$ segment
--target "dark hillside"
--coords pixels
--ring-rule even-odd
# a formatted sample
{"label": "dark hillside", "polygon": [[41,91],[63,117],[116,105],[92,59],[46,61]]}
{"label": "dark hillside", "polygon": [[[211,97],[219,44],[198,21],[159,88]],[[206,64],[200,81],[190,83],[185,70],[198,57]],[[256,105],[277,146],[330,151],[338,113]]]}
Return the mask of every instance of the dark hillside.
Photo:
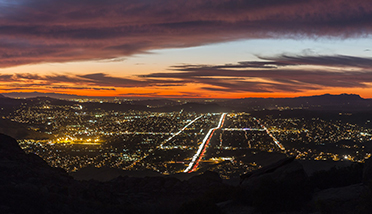
{"label": "dark hillside", "polygon": [[[355,213],[370,213],[371,191],[370,182],[372,178],[372,162],[368,161],[365,165],[361,164],[319,172],[309,178],[306,174],[302,165],[292,157],[284,159],[253,172],[241,176],[241,183],[236,187],[226,185],[216,172],[207,171],[183,181],[173,177],[160,176],[152,177],[121,177],[105,182],[91,181],[76,181],[62,169],[49,167],[44,160],[33,154],[25,154],[18,144],[16,140],[0,133],[0,213],[12,213],[16,214],[33,213],[120,213],[244,213],[258,214],[263,213]],[[360,183],[362,175],[364,183]],[[333,179],[339,179],[336,184]]]}

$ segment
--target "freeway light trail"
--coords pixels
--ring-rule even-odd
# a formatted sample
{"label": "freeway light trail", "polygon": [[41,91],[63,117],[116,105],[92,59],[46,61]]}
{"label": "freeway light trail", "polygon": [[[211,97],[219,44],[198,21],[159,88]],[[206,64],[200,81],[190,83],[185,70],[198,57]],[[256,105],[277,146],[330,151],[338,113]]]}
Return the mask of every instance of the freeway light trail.
{"label": "freeway light trail", "polygon": [[266,131],[265,129],[251,128],[225,128],[221,130],[228,131]]}
{"label": "freeway light trail", "polygon": [[196,170],[198,166],[200,161],[204,155],[213,134],[215,130],[222,128],[223,125],[225,120],[225,115],[226,117],[227,113],[223,113],[220,118],[218,126],[210,129],[205,137],[202,142],[202,143],[199,147],[199,148],[197,152],[193,157],[187,168],[183,171],[186,173],[190,173]]}
{"label": "freeway light trail", "polygon": [[174,134],[166,140],[165,141],[161,143],[159,147],[164,150],[163,145],[181,133],[189,126],[195,122],[203,116],[204,115],[202,115],[198,117],[193,120],[181,129],[181,130]]}
{"label": "freeway light trail", "polygon": [[259,120],[254,117],[254,118],[259,125],[265,130],[268,135],[272,138],[274,142],[281,150],[285,150],[285,147],[275,138],[263,124],[261,124]]}
{"label": "freeway light trail", "polygon": [[127,132],[117,132],[120,133],[122,135],[131,135],[135,134],[148,135],[174,135],[174,133],[157,132],[129,132],[125,131]]}

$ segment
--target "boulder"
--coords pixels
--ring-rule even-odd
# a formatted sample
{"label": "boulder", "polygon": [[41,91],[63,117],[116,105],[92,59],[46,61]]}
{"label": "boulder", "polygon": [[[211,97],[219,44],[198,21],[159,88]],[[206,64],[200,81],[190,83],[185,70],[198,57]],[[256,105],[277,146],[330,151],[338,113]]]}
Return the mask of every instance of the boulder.
{"label": "boulder", "polygon": [[14,155],[23,155],[24,153],[22,149],[19,146],[16,140],[13,138],[9,136],[2,134],[0,134],[0,151],[2,160],[4,158],[10,157],[10,158]]}
{"label": "boulder", "polygon": [[293,156],[289,158],[286,158],[268,166],[255,171],[247,175],[243,175],[241,178],[241,182],[240,187],[242,191],[241,199],[240,200],[259,209],[263,212],[267,212],[288,211],[301,209],[302,206],[311,198],[312,192],[312,188],[309,183],[309,179],[302,166]]}
{"label": "boulder", "polygon": [[345,202],[356,199],[359,197],[366,188],[363,184],[356,184],[348,186],[336,188],[332,188],[326,189],[316,193],[314,196],[314,200],[317,201],[334,201]]}
{"label": "boulder", "polygon": [[372,178],[372,158],[370,158],[366,160],[363,171],[363,183],[365,184],[369,184],[367,183],[371,182]]}
{"label": "boulder", "polygon": [[197,175],[189,179],[188,181],[190,184],[203,185],[210,185],[214,183],[222,183],[223,181],[220,177],[220,176],[217,172],[209,171],[205,171],[203,174],[199,175]]}
{"label": "boulder", "polygon": [[322,213],[336,213],[340,214],[345,213],[356,213],[356,210],[355,210],[360,202],[361,195],[365,192],[366,188],[363,184],[354,184],[352,185],[343,187],[333,188],[326,189],[316,193],[313,198],[313,202],[314,206],[318,208]]}
{"label": "boulder", "polygon": [[295,161],[295,157],[290,157],[281,160],[268,166],[264,167],[253,172],[249,174],[243,175],[241,177],[241,185],[239,185],[245,189],[254,189],[260,186],[261,182],[265,180],[270,179],[278,183],[281,183],[291,181],[291,183],[303,183],[307,182],[308,178],[301,164],[297,161]]}

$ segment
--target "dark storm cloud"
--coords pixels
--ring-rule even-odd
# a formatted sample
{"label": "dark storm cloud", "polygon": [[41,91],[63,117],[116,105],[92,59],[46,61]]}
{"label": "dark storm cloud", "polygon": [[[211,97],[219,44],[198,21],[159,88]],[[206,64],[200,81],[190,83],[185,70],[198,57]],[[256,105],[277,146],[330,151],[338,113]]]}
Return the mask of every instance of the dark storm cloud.
{"label": "dark storm cloud", "polygon": [[83,78],[87,83],[92,83],[96,85],[104,86],[121,87],[137,87],[156,86],[173,86],[182,85],[186,82],[185,81],[175,80],[158,80],[148,79],[138,80],[126,78],[113,77],[106,75],[108,74],[100,73],[93,73],[95,74],[81,75],[77,77]]}
{"label": "dark storm cloud", "polygon": [[196,93],[186,92],[180,92],[177,94],[173,94],[169,95],[165,94],[162,94],[158,92],[153,92],[155,93],[134,93],[118,94],[121,96],[126,96],[130,97],[134,96],[135,97],[139,96],[152,97],[158,97],[156,98],[162,97],[167,98],[171,98],[192,97],[200,97],[200,94]]}
{"label": "dark storm cloud", "polygon": [[287,37],[296,38],[309,37],[313,38],[325,36],[344,38],[370,35],[372,30],[372,6],[369,0],[268,0],[264,1],[250,0],[159,0],[155,1],[145,0],[112,0],[108,1],[90,0],[67,0],[63,1],[41,0],[20,0],[12,1],[0,2],[0,67],[4,67],[43,62],[61,62],[83,60],[109,59],[147,52],[154,49],[197,46],[211,43],[254,38],[276,38]]}
{"label": "dark storm cloud", "polygon": [[11,80],[13,76],[14,75],[4,75],[0,74],[0,81],[11,81]]}
{"label": "dark storm cloud", "polygon": [[372,58],[368,58],[349,56],[344,55],[324,56],[294,56],[284,54],[276,57],[258,57],[264,60],[269,60],[276,65],[317,65],[322,66],[343,67],[351,67],[368,68],[372,68]]}
{"label": "dark storm cloud", "polygon": [[123,78],[118,78],[109,76],[103,73],[93,73],[95,74],[82,75],[78,76],[86,80],[87,82],[96,84],[97,85],[101,85],[121,87],[135,87],[144,86],[144,82],[136,80],[129,79]]}
{"label": "dark storm cloud", "polygon": [[[102,90],[115,90],[114,86],[115,87],[143,87],[152,86],[157,87],[178,86],[183,85],[188,82],[183,80],[161,79],[142,78],[141,80],[135,79],[117,77],[113,77],[104,73],[97,73],[82,75],[41,75],[26,73],[21,73],[17,74],[9,75],[4,75],[0,74],[0,83],[7,84],[5,83],[13,82],[10,86],[9,84],[6,86],[13,87],[23,87],[40,86],[53,85],[46,88],[63,89],[79,89]],[[55,84],[75,84],[84,85],[84,87],[61,86]],[[99,87],[85,87],[86,86],[101,86]]]}
{"label": "dark storm cloud", "polygon": [[[205,71],[204,76],[213,75],[213,71],[217,70],[221,71],[229,69],[259,68],[266,68],[266,69],[283,67],[288,66],[310,65],[321,66],[326,66],[343,68],[347,67],[364,68],[372,68],[372,58],[359,57],[342,55],[331,55],[333,56],[325,55],[312,56],[310,55],[293,55],[283,54],[276,56],[272,57],[256,56],[260,59],[266,61],[247,61],[239,62],[235,64],[213,65],[182,65],[172,66],[170,70],[183,71]],[[159,77],[162,75],[166,75],[166,73],[162,73],[149,75]],[[185,73],[178,73],[178,75],[185,75]],[[217,73],[216,76],[217,76],[221,73]]]}
{"label": "dark storm cloud", "polygon": [[114,91],[117,89],[113,88],[97,88],[93,87],[95,88],[87,87],[76,87],[60,86],[50,86],[52,87],[47,87],[45,88],[54,89],[65,89],[80,90],[103,90]]}
{"label": "dark storm cloud", "polygon": [[158,96],[158,93],[128,93],[124,94],[118,94],[121,96],[151,96],[149,97],[154,96]]}
{"label": "dark storm cloud", "polygon": [[[263,61],[253,61],[239,62],[235,64],[215,65],[182,65],[174,66],[169,69],[174,72],[158,73],[153,73],[142,77],[151,78],[167,78],[185,81],[191,83],[199,83],[207,85],[203,89],[214,91],[237,92],[264,92],[285,91],[296,92],[308,90],[320,89],[326,87],[335,87],[348,88],[359,87],[363,88],[368,87],[372,82],[372,58],[366,58],[340,55],[326,56],[280,55],[275,57],[260,57]],[[305,66],[323,66],[320,68],[309,68]]]}

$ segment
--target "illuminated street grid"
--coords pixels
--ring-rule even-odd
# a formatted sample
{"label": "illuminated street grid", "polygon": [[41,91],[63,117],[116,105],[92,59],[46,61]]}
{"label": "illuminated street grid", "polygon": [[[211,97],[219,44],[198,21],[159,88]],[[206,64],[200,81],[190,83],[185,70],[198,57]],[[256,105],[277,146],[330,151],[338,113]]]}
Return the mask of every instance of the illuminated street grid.
{"label": "illuminated street grid", "polygon": [[[208,113],[200,114],[189,112],[160,112],[128,111],[124,112],[114,111],[106,111],[101,109],[87,110],[81,105],[77,104],[60,106],[51,104],[46,101],[42,101],[37,105],[30,106],[24,105],[5,118],[17,122],[27,124],[30,129],[43,133],[47,136],[44,140],[24,139],[19,141],[22,148],[28,152],[34,153],[40,156],[52,166],[61,167],[71,172],[90,165],[97,167],[108,166],[128,170],[153,170],[160,173],[169,174],[211,169],[218,172],[226,179],[261,167],[260,158],[264,159],[270,156],[281,154],[285,156],[293,155],[302,160],[316,160],[353,161],[362,162],[371,154],[365,150],[365,143],[371,140],[371,130],[352,124],[337,122],[324,121],[318,118],[307,119],[301,118],[292,118],[274,119],[270,117],[257,118],[247,113]],[[350,141],[357,142],[353,144],[346,143]],[[337,150],[327,148],[334,146]]]}

